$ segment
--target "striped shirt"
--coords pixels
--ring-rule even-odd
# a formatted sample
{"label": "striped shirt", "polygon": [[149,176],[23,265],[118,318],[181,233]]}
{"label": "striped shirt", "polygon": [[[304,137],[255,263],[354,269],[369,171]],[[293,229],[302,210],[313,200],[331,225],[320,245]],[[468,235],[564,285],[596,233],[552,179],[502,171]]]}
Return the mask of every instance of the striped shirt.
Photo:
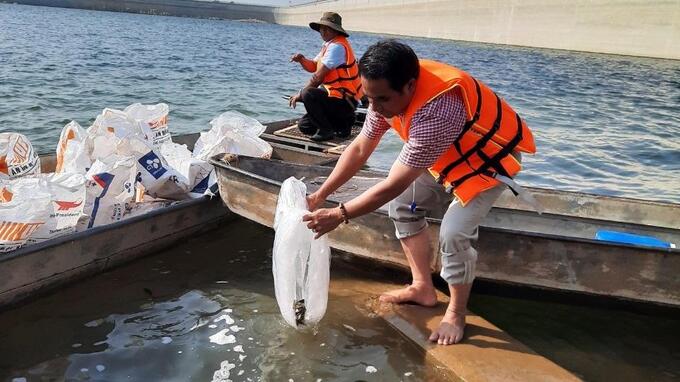
{"label": "striped shirt", "polygon": [[[409,167],[416,168],[430,168],[442,154],[451,146],[461,133],[466,119],[466,114],[463,102],[459,95],[453,90],[439,96],[416,111],[412,119],[408,139],[402,149],[398,158],[399,162]],[[384,117],[369,107],[367,115],[361,133],[368,138],[373,140],[381,138],[390,127]]]}

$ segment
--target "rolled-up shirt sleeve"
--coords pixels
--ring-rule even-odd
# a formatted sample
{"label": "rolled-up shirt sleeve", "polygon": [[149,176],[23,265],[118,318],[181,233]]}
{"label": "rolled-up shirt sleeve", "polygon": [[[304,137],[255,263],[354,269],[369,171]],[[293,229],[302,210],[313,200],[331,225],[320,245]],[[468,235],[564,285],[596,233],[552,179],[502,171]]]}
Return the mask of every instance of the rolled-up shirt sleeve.
{"label": "rolled-up shirt sleeve", "polygon": [[408,140],[402,149],[398,158],[400,163],[413,168],[430,168],[446,150],[451,147],[462,131],[466,118],[465,107],[459,95],[453,91],[448,91],[416,111],[412,119]]}

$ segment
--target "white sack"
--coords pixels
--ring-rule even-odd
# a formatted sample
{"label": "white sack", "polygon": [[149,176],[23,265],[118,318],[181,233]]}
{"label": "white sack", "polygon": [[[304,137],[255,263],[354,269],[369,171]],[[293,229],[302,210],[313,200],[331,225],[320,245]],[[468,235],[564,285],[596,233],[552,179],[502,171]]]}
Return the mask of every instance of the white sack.
{"label": "white sack", "polygon": [[[32,189],[36,189],[47,192],[50,196],[49,216],[44,224],[32,235],[28,239],[28,243],[36,243],[54,238],[75,232],[77,224],[83,213],[85,205],[86,193],[86,180],[84,174],[68,173],[62,174],[44,174],[30,180],[32,181],[37,180],[38,184]],[[25,178],[18,180],[23,182]]]}
{"label": "white sack", "polygon": [[71,121],[62,130],[56,151],[57,155],[57,160],[55,169],[55,173],[74,173],[85,174],[92,163],[91,156],[92,152],[91,141],[86,130],[81,127],[77,122]]}
{"label": "white sack", "polygon": [[49,218],[51,198],[47,191],[38,187],[39,179],[26,178],[27,182],[16,183],[12,180],[6,181],[0,180],[0,253],[12,251],[19,248],[27,242],[28,238],[43,226]]}
{"label": "white sack", "polygon": [[273,271],[276,297],[282,316],[287,323],[295,328],[299,327],[298,322],[302,315],[296,316],[296,303],[304,299],[304,318],[299,324],[310,325],[318,323],[325,313],[328,299],[330,264],[330,249],[326,236],[314,240],[314,234],[301,219],[308,212],[306,198],[306,185],[302,182],[292,177],[283,182],[279,196],[274,223],[275,237],[273,252]]}
{"label": "white sack", "polygon": [[96,119],[92,126],[86,131],[92,140],[92,156],[91,158],[93,162],[98,159],[105,158],[113,154],[120,154],[116,152],[117,144],[120,140],[135,138],[148,143],[151,147],[151,137],[154,135],[148,125],[129,116],[123,111],[106,108],[102,112]]}
{"label": "white sack", "polygon": [[84,208],[85,218],[78,223],[78,230],[112,223],[122,219],[125,211],[129,204],[134,202],[135,192],[135,184],[137,172],[137,164],[133,158],[110,155],[109,157],[95,161],[86,176],[87,181],[86,190],[86,203]]}
{"label": "white sack", "polygon": [[177,200],[187,199],[189,190],[188,180],[173,168],[169,166],[167,162],[160,153],[159,149],[153,149],[148,143],[132,137],[128,139],[124,139],[119,142],[116,149],[117,154],[124,156],[134,157],[137,163],[139,179],[149,195],[155,198],[161,198]]}
{"label": "white sack", "polygon": [[28,175],[39,174],[41,169],[39,157],[33,148],[29,140],[23,134],[17,133],[0,133],[0,180],[14,179]]}
{"label": "white sack", "polygon": [[266,129],[263,125],[254,119],[237,112],[230,111],[224,113],[213,119],[210,123],[212,127],[208,132],[201,132],[200,136],[195,145],[193,155],[195,158],[207,161],[213,156],[222,153],[229,153],[233,154],[253,157],[270,158],[272,153],[272,146],[258,136]]}
{"label": "white sack", "polygon": [[125,108],[124,111],[132,118],[146,124],[151,132],[150,140],[153,147],[156,148],[160,147],[163,143],[171,141],[171,135],[168,128],[168,120],[169,108],[167,104],[161,103],[154,105],[144,105],[140,103],[135,103]]}
{"label": "white sack", "polygon": [[167,162],[169,166],[175,169],[188,183],[189,197],[194,198],[201,197],[204,195],[214,195],[217,189],[217,184],[214,167],[206,161],[200,160],[192,157],[192,153],[188,150],[187,146],[171,142],[166,142],[160,148],[160,153]]}

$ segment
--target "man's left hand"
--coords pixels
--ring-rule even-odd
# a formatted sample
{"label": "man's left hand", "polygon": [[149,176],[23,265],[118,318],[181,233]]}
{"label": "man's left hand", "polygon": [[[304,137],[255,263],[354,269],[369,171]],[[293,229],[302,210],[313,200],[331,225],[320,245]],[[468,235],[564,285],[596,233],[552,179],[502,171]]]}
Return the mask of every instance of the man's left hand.
{"label": "man's left hand", "polygon": [[311,229],[316,234],[314,239],[316,239],[338,227],[344,220],[341,212],[339,208],[326,208],[322,209],[319,209],[314,212],[307,214],[303,216],[303,221],[308,222],[307,227]]}
{"label": "man's left hand", "polygon": [[299,93],[290,97],[289,102],[289,106],[294,109],[295,109],[296,105],[297,102],[301,99],[300,94],[301,93]]}

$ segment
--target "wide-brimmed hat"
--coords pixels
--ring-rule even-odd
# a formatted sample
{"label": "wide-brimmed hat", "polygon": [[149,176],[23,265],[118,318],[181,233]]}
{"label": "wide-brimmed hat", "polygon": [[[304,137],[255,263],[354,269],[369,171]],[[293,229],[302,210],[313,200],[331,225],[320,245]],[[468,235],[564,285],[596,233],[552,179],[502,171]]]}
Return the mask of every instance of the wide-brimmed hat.
{"label": "wide-brimmed hat", "polygon": [[319,31],[320,26],[323,25],[328,27],[338,32],[346,37],[349,37],[349,34],[343,29],[342,24],[342,20],[341,16],[337,13],[333,12],[324,12],[319,22],[313,22],[309,23],[310,28],[316,31]]}

